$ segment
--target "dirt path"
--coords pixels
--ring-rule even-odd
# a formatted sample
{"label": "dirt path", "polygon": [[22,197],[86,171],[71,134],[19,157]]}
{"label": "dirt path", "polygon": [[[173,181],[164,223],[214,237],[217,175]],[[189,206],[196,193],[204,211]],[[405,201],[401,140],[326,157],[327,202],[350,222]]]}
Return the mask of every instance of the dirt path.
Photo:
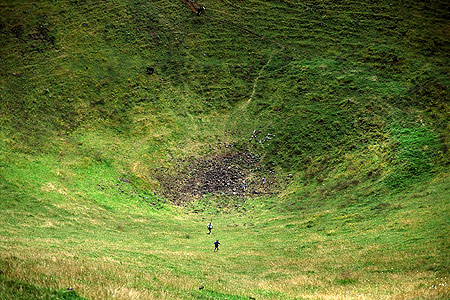
{"label": "dirt path", "polygon": [[262,74],[265,68],[269,65],[272,60],[273,55],[275,51],[273,51],[270,55],[270,56],[267,62],[266,63],[260,70],[257,77],[255,79],[253,85],[253,89],[251,95],[248,100],[247,103],[251,102],[255,93],[257,87],[258,81]]}

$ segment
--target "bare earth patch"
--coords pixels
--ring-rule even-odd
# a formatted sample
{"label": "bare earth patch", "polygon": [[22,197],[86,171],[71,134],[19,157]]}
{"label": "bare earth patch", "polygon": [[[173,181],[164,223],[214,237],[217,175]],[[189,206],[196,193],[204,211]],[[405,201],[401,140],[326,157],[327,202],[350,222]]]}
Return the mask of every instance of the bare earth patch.
{"label": "bare earth patch", "polygon": [[159,169],[156,171],[158,179],[162,187],[162,194],[174,203],[179,205],[196,199],[200,199],[209,194],[222,196],[245,197],[253,197],[273,193],[273,187],[276,178],[272,170],[261,165],[259,155],[248,152],[235,152],[231,153],[224,153],[198,158],[191,158],[184,160],[178,160],[178,164],[174,172],[167,169]]}

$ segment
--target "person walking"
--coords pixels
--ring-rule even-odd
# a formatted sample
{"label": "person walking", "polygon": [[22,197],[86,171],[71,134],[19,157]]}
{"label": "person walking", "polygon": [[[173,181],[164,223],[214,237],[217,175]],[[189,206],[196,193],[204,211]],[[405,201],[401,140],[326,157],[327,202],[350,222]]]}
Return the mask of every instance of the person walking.
{"label": "person walking", "polygon": [[212,222],[208,223],[207,227],[209,232],[207,233],[210,234],[211,234],[211,231],[213,227],[212,223],[210,223]]}
{"label": "person walking", "polygon": [[218,251],[219,250],[219,246],[220,244],[219,240],[216,240],[213,244],[215,245],[214,252]]}

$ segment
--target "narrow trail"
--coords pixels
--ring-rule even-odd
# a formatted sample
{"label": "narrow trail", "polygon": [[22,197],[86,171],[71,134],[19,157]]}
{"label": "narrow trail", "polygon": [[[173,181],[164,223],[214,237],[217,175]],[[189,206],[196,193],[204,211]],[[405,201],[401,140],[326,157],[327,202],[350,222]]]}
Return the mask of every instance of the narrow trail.
{"label": "narrow trail", "polygon": [[[263,65],[253,83],[252,92],[250,96],[247,101],[243,101],[238,107],[240,109],[244,108],[252,101],[255,94],[258,86],[258,82],[263,73],[264,69],[271,63],[274,53],[278,50],[282,51],[288,48],[293,50],[298,51],[298,49],[291,45],[287,45],[271,38],[268,38],[245,27],[236,24],[228,20],[223,20],[219,18],[213,16],[205,15],[203,17],[238,29],[244,32],[254,36],[260,39],[268,42],[278,46],[278,49],[274,49],[271,53],[268,60],[265,65]],[[208,8],[208,10],[214,11],[224,15],[229,15],[226,11],[219,10],[212,8]]]}
{"label": "narrow trail", "polygon": [[272,59],[273,55],[275,51],[273,51],[270,55],[270,56],[267,62],[266,63],[260,70],[257,77],[255,79],[253,85],[253,89],[251,94],[247,102],[248,103],[250,103],[252,100],[256,90],[259,78],[260,78],[264,70],[270,63]]}

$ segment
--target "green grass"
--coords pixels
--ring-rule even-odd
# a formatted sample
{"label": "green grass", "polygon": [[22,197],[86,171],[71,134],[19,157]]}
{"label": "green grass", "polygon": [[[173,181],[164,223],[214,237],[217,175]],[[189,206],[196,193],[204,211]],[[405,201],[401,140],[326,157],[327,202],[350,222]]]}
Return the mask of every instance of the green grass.
{"label": "green grass", "polygon": [[[195,17],[182,1],[93,1],[18,1],[0,2],[0,295],[1,299],[283,299],[449,299],[449,169],[450,155],[448,79],[448,9],[444,1],[376,1],[207,1],[205,15]],[[212,156],[230,149],[218,148],[225,143],[234,145],[231,151],[247,151],[259,154],[262,165],[275,170],[277,195],[238,199],[210,195],[177,208],[163,197],[157,173],[175,174],[180,160]],[[248,140],[255,129],[261,131],[257,138],[273,137],[264,143]],[[215,238],[222,242],[219,253],[212,253]],[[213,219],[213,236],[207,235],[206,224]],[[241,204],[248,210],[234,209]]]}
{"label": "green grass", "polygon": [[58,291],[53,291],[49,289],[38,287],[28,284],[18,282],[10,280],[2,276],[0,286],[0,296],[4,299],[25,299],[23,300],[32,299],[59,300],[79,300],[84,299],[77,295],[77,293],[72,290]]}
{"label": "green grass", "polygon": [[[254,207],[246,213],[226,212],[209,214],[215,203],[203,202],[205,213],[183,214],[183,210],[163,203],[161,209],[119,195],[113,190],[99,190],[75,185],[64,190],[44,184],[41,193],[31,197],[20,193],[19,184],[11,185],[14,177],[9,174],[2,186],[2,223],[2,246],[1,269],[8,278],[54,289],[62,289],[72,285],[80,296],[91,298],[145,298],[222,299],[226,297],[251,297],[268,299],[325,298],[335,295],[351,298],[362,294],[369,298],[390,297],[445,299],[448,271],[448,177],[413,189],[401,194],[372,194],[369,187],[353,188],[331,192],[335,185],[322,184],[297,188],[300,192],[277,199],[248,199],[247,207]],[[97,162],[97,167],[82,174],[90,174],[89,179],[107,178],[108,167]],[[212,241],[219,238],[222,244],[219,253],[213,253]],[[206,224],[212,218],[215,226],[212,236],[207,235]],[[47,171],[48,161],[39,163],[35,171]],[[433,284],[438,288],[429,292]],[[26,177],[21,174],[16,180]]]}

